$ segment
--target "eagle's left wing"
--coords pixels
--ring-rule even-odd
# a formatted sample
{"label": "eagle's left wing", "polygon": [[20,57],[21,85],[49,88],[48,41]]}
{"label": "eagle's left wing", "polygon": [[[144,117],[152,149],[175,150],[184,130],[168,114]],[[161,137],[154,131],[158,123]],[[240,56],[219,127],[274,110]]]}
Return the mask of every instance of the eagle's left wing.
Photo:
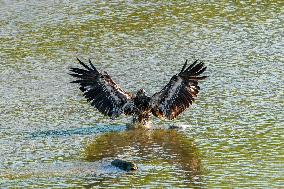
{"label": "eagle's left wing", "polygon": [[203,62],[198,62],[198,59],[192,64],[186,68],[187,64],[187,59],[180,73],[173,76],[167,85],[159,92],[154,94],[151,99],[151,106],[153,115],[160,118],[174,119],[175,118],[192,104],[196,97],[199,92],[200,88],[198,85],[198,81],[207,78],[207,76],[200,76],[206,69]]}
{"label": "eagle's left wing", "polygon": [[68,73],[77,79],[71,83],[80,83],[80,89],[84,94],[88,101],[90,101],[92,106],[94,106],[102,113],[110,117],[117,117],[123,113],[127,115],[131,113],[133,107],[132,96],[131,94],[126,92],[118,86],[106,72],[100,73],[89,60],[89,66],[84,63],[78,59],[79,63],[86,69],[76,68],[72,68],[69,70],[73,73]]}

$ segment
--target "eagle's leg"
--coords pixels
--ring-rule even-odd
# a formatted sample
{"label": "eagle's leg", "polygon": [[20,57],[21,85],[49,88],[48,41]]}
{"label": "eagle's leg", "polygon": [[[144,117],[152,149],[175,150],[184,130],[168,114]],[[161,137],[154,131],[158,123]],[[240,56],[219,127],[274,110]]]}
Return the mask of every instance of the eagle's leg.
{"label": "eagle's leg", "polygon": [[149,129],[151,127],[150,114],[151,113],[142,113],[138,114],[134,114],[133,117],[132,123],[128,125],[127,126],[128,129],[143,128]]}

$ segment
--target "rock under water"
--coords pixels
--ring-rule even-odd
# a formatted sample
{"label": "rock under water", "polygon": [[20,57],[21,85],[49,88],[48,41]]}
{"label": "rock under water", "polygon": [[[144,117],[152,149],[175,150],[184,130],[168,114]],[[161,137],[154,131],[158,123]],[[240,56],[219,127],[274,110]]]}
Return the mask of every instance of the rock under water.
{"label": "rock under water", "polygon": [[112,165],[121,169],[125,171],[133,171],[138,169],[137,165],[134,163],[129,161],[119,160],[121,159],[116,159],[111,162]]}

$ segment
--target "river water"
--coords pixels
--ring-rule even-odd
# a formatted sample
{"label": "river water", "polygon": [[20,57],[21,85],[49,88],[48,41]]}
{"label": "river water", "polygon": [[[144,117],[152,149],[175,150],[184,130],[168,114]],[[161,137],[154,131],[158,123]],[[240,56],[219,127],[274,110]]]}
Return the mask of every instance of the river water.
{"label": "river water", "polygon": [[[101,188],[105,187],[122,188],[128,187],[209,188],[281,188],[284,184],[284,132],[283,128],[284,88],[284,35],[283,31],[284,9],[283,1],[234,2],[220,1],[216,3],[205,1],[176,2],[152,1],[84,1],[0,0],[0,178],[0,188]],[[160,90],[169,80],[172,75],[177,73],[186,59],[201,59],[209,66],[205,74],[210,77],[200,84],[201,92],[195,104],[174,121],[162,121],[153,118],[153,125],[162,129],[172,125],[181,126],[181,131],[160,129],[153,131],[127,131],[125,125],[131,120],[123,116],[112,121],[103,116],[88,104],[78,89],[78,85],[70,84],[72,78],[67,74],[70,67],[78,66],[76,56],[86,61],[89,57],[100,70],[105,70],[127,91],[134,92],[143,87],[150,95]],[[140,169],[136,172],[127,173],[111,166],[110,162],[115,158],[119,158],[135,161]]]}

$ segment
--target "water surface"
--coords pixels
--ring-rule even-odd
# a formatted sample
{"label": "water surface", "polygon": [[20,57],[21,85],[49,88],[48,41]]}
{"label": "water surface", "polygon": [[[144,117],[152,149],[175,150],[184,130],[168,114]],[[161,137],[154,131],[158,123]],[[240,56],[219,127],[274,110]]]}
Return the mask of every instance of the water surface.
{"label": "water surface", "polygon": [[[214,188],[242,187],[255,188],[280,188],[283,184],[284,167],[283,163],[284,147],[283,141],[284,69],[283,30],[284,10],[282,1],[242,3],[231,3],[224,1],[216,3],[208,3],[204,1],[178,2],[148,1],[103,2],[97,1],[4,1],[0,2],[0,150],[0,184],[2,188],[28,187],[85,188],[104,186],[121,187],[154,187],[158,186],[177,187]],[[72,79],[67,75],[69,67],[77,65],[75,57],[79,57],[86,61],[90,57],[99,70],[105,70],[127,91],[134,92],[143,87],[150,94],[157,92],[168,82],[171,76],[179,71],[186,58],[192,61],[197,58],[203,60],[209,68],[205,73],[211,77],[201,84],[201,92],[194,106],[173,122],[153,120],[155,126],[165,128],[173,124],[185,127],[184,131],[159,131],[141,134],[148,143],[141,142],[138,135],[125,130],[125,126],[130,119],[123,117],[111,121],[89,106],[76,86],[69,83]],[[141,170],[134,174],[128,174],[109,166],[111,159],[118,157],[136,160]],[[116,147],[100,142],[118,140]],[[100,145],[103,150],[101,156],[97,156]]]}

